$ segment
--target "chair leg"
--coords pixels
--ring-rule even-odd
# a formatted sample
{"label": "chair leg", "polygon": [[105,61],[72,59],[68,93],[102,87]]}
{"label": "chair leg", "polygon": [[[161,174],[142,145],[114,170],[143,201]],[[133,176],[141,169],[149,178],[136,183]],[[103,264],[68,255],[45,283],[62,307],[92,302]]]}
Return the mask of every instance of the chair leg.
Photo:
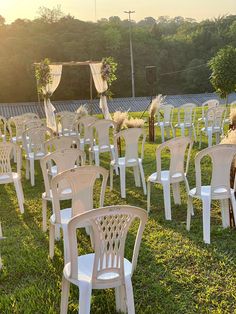
{"label": "chair leg", "polygon": [[116,311],[118,312],[127,313],[127,308],[125,300],[126,299],[125,286],[123,285],[115,288],[115,293],[116,307]]}
{"label": "chair leg", "polygon": [[30,172],[31,186],[34,186],[35,185],[35,181],[34,166],[34,159],[30,159],[29,162],[30,160]]}
{"label": "chair leg", "polygon": [[135,314],[134,298],[133,293],[133,289],[132,285],[131,276],[127,276],[125,279],[125,283],[126,293],[127,306],[128,314]]}
{"label": "chair leg", "polygon": [[161,135],[162,143],[165,142],[164,133],[164,125],[162,124],[160,125]]}
{"label": "chair leg", "polygon": [[226,228],[230,226],[229,208],[229,200],[227,199],[222,199],[221,201],[220,199],[221,206],[222,222],[223,229],[224,228]]}
{"label": "chair leg", "polygon": [[29,161],[30,160],[26,159],[26,179],[28,180],[30,175],[29,166]]}
{"label": "chair leg", "polygon": [[197,142],[197,138],[195,126],[193,124],[193,129],[194,141]]}
{"label": "chair leg", "polygon": [[211,147],[212,145],[212,134],[211,130],[208,130],[208,147]]}
{"label": "chair leg", "polygon": [[171,216],[171,206],[170,189],[170,182],[168,181],[164,181],[166,182],[162,182],[163,187],[164,201],[165,214],[165,218],[166,220],[170,220],[172,219]]}
{"label": "chair leg", "polygon": [[110,165],[110,191],[114,190],[113,189],[113,169],[114,171],[113,166]]}
{"label": "chair leg", "polygon": [[90,309],[91,303],[90,305],[91,300],[92,288],[91,284],[86,282],[80,282],[79,287],[79,314],[90,314]]}
{"label": "chair leg", "polygon": [[200,135],[199,146],[199,150],[201,148],[202,140],[202,131],[200,129]]}
{"label": "chair leg", "polygon": [[55,225],[53,225],[50,221],[49,234],[49,255],[52,260],[54,256],[55,242]]}
{"label": "chair leg", "polygon": [[24,196],[22,186],[20,179],[17,179],[13,181],[14,183],[15,188],[17,196],[19,206],[20,210],[20,211],[23,215],[24,211]]}
{"label": "chair leg", "polygon": [[170,128],[168,126],[166,129],[166,135],[169,140],[170,138]]}
{"label": "chair leg", "polygon": [[142,163],[143,162],[139,161],[139,168],[141,177],[141,181],[142,181],[144,196],[145,195],[147,194],[146,183],[144,172],[143,168]]}
{"label": "chair leg", "polygon": [[89,164],[92,165],[93,163],[93,152],[91,151],[89,151]]}
{"label": "chair leg", "polygon": [[123,166],[118,167],[120,168],[120,182],[121,196],[122,198],[126,198],[126,168],[127,167]]}
{"label": "chair leg", "polygon": [[47,230],[47,201],[46,199],[42,199],[42,226],[43,232],[46,232]]}
{"label": "chair leg", "polygon": [[190,231],[191,217],[193,214],[193,206],[192,197],[188,196],[187,209],[187,222],[186,227],[187,231]]}
{"label": "chair leg", "polygon": [[98,166],[100,165],[99,152],[100,151],[95,151],[94,154],[95,161],[95,165]]}
{"label": "chair leg", "polygon": [[202,199],[203,205],[203,239],[206,244],[210,244],[210,216],[211,204],[211,200],[209,196]]}
{"label": "chair leg", "polygon": [[139,166],[137,165],[138,166],[134,166],[133,169],[135,182],[135,186],[137,187],[141,187],[140,175],[139,170]]}
{"label": "chair leg", "polygon": [[181,205],[180,187],[180,186],[179,182],[175,183],[172,183],[172,188],[173,192],[174,202],[176,205]]}
{"label": "chair leg", "polygon": [[232,210],[233,208],[234,221],[236,221],[236,201],[235,197],[234,192],[235,191],[231,192],[231,196],[230,200],[231,198]]}
{"label": "chair leg", "polygon": [[216,145],[220,143],[220,133],[218,132],[215,133],[216,137]]}
{"label": "chair leg", "polygon": [[[113,146],[111,149],[111,154],[112,160],[115,160],[115,150]],[[117,175],[119,175],[118,168],[117,166],[114,167],[116,174]]]}
{"label": "chair leg", "polygon": [[61,295],[61,299],[60,314],[67,314],[68,305],[68,301],[70,288],[70,283],[63,275],[62,278],[62,286]]}
{"label": "chair leg", "polygon": [[148,179],[147,184],[147,211],[149,214],[150,210],[150,204],[151,190],[151,183]]}
{"label": "chair leg", "polygon": [[56,241],[60,241],[61,235],[60,230],[60,226],[59,225],[55,225],[55,239]]}
{"label": "chair leg", "polygon": [[185,134],[185,129],[184,125],[181,125],[181,136],[183,136],[184,138]]}

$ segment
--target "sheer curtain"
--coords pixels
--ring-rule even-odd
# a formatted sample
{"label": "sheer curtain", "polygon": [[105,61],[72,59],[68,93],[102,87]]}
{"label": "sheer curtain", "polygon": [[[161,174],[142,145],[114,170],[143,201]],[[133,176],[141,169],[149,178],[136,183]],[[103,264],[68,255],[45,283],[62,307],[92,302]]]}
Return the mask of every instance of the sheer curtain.
{"label": "sheer curtain", "polygon": [[[43,91],[45,96],[44,99],[44,107],[45,109],[47,126],[51,128],[54,131],[56,131],[56,124],[55,113],[54,115],[55,108],[52,104],[49,97],[51,97],[54,92],[60,83],[62,71],[62,65],[49,65],[50,69],[51,79],[51,83],[47,84],[47,85]],[[48,96],[46,98],[46,95],[50,95]]]}
{"label": "sheer curtain", "polygon": [[108,88],[108,84],[107,84],[106,80],[103,79],[101,75],[101,71],[102,63],[90,63],[90,67],[94,82],[96,90],[100,95],[100,102],[99,104],[102,111],[105,119],[111,119],[111,114],[110,116],[109,110],[107,104],[107,100],[106,96],[102,95]]}

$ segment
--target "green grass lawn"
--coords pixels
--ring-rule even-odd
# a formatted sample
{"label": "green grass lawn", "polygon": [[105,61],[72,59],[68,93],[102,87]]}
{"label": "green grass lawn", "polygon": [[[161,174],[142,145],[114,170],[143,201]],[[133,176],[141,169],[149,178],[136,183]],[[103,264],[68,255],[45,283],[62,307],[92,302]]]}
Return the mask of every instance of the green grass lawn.
{"label": "green grass lawn", "polygon": [[[151,211],[142,240],[137,268],[133,277],[133,283],[136,313],[236,313],[236,234],[235,229],[222,230],[219,204],[215,202],[212,207],[211,224],[211,245],[204,245],[202,238],[202,220],[201,202],[195,201],[195,215],[192,221],[190,233],[186,231],[186,197],[184,185],[181,186],[182,206],[176,206],[172,203],[172,213],[173,221],[164,221],[164,209],[162,188],[156,185],[152,190]],[[48,256],[48,233],[42,233],[41,195],[44,190],[43,180],[40,169],[39,163],[36,162],[36,186],[31,188],[30,181],[25,180],[25,163],[23,164],[22,179],[25,198],[25,213],[21,216],[19,209],[13,185],[0,185],[0,221],[2,222],[3,232],[7,239],[0,243],[1,254],[4,264],[3,268],[0,272],[0,313],[45,313],[59,313],[60,305],[60,291],[63,266],[63,245],[62,240],[56,243],[55,256],[52,262]],[[119,204],[128,204],[146,208],[146,198],[143,194],[141,188],[135,188],[133,176],[131,170],[127,170],[127,196],[125,200],[120,198],[119,177],[114,176],[114,189],[111,193],[108,186],[105,198],[105,205]],[[114,289],[106,290],[93,290],[91,313],[116,313],[115,304]],[[158,130],[156,143],[146,143],[145,148],[144,170],[147,178],[155,169],[155,149],[160,141],[160,134]],[[79,248],[80,254],[91,252],[90,241],[84,230],[79,230]],[[69,313],[76,313],[78,309],[78,288],[72,285],[70,293]],[[190,187],[194,187],[195,183],[194,164],[194,157],[198,150],[198,144],[195,144],[191,156],[191,162],[188,176]],[[132,246],[137,225],[133,225],[127,241],[126,256],[131,259]],[[205,179],[209,179],[210,172],[209,163],[205,161],[203,174]],[[109,168],[109,160],[107,154],[102,159],[102,166]],[[205,139],[203,146],[207,147]]]}

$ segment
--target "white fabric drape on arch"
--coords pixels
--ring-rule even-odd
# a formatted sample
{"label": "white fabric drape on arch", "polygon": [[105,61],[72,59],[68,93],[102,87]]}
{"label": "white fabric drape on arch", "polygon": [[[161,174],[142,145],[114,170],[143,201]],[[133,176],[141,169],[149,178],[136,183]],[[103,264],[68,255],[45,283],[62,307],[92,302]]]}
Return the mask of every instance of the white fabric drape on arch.
{"label": "white fabric drape on arch", "polygon": [[[46,88],[43,90],[44,95],[49,94],[51,97],[59,84],[61,79],[62,69],[62,65],[49,65],[50,69],[51,79],[51,83],[47,84]],[[48,97],[44,97],[44,107],[45,109],[47,126],[56,132],[57,127],[56,126],[56,120],[54,110],[55,112],[55,108]]]}
{"label": "white fabric drape on arch", "polygon": [[101,71],[102,63],[89,63],[90,67],[93,78],[94,84],[97,91],[100,95],[100,101],[99,105],[103,113],[105,119],[111,119],[111,114],[110,116],[109,110],[107,104],[107,100],[106,96],[102,95],[108,88],[108,85],[106,81],[102,78]]}

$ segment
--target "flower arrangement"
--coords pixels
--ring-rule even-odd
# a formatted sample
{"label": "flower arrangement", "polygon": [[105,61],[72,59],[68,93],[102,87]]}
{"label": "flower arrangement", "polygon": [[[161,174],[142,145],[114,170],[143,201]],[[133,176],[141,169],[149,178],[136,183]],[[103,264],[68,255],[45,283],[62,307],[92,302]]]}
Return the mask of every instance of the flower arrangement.
{"label": "flower arrangement", "polygon": [[117,64],[112,57],[107,57],[102,59],[101,75],[103,79],[104,80],[106,81],[108,85],[108,90],[103,94],[106,96],[110,97],[112,96],[112,92],[110,91],[110,87],[114,80],[115,81],[117,79],[116,74],[115,75],[117,68]]}
{"label": "flower arrangement", "polygon": [[40,62],[41,63],[35,65],[35,76],[37,83],[37,90],[39,94],[39,95],[44,97],[48,98],[52,95],[49,93],[45,93],[46,86],[52,82],[52,78],[50,70],[50,60],[47,58],[46,58]]}
{"label": "flower arrangement", "polygon": [[116,111],[113,115],[113,119],[116,123],[117,127],[116,128],[116,132],[119,132],[122,128],[124,125],[124,123],[127,119],[128,121],[128,112],[126,111],[127,112]]}
{"label": "flower arrangement", "polygon": [[160,107],[163,103],[164,104],[166,96],[162,96],[162,94],[160,94],[155,98],[153,99],[151,104],[150,106],[149,113],[150,117],[154,117],[157,111]]}
{"label": "flower arrangement", "polygon": [[145,121],[142,119],[136,118],[132,118],[132,117],[129,119],[125,120],[125,122],[124,123],[127,128],[140,128],[144,127],[144,125]]}

